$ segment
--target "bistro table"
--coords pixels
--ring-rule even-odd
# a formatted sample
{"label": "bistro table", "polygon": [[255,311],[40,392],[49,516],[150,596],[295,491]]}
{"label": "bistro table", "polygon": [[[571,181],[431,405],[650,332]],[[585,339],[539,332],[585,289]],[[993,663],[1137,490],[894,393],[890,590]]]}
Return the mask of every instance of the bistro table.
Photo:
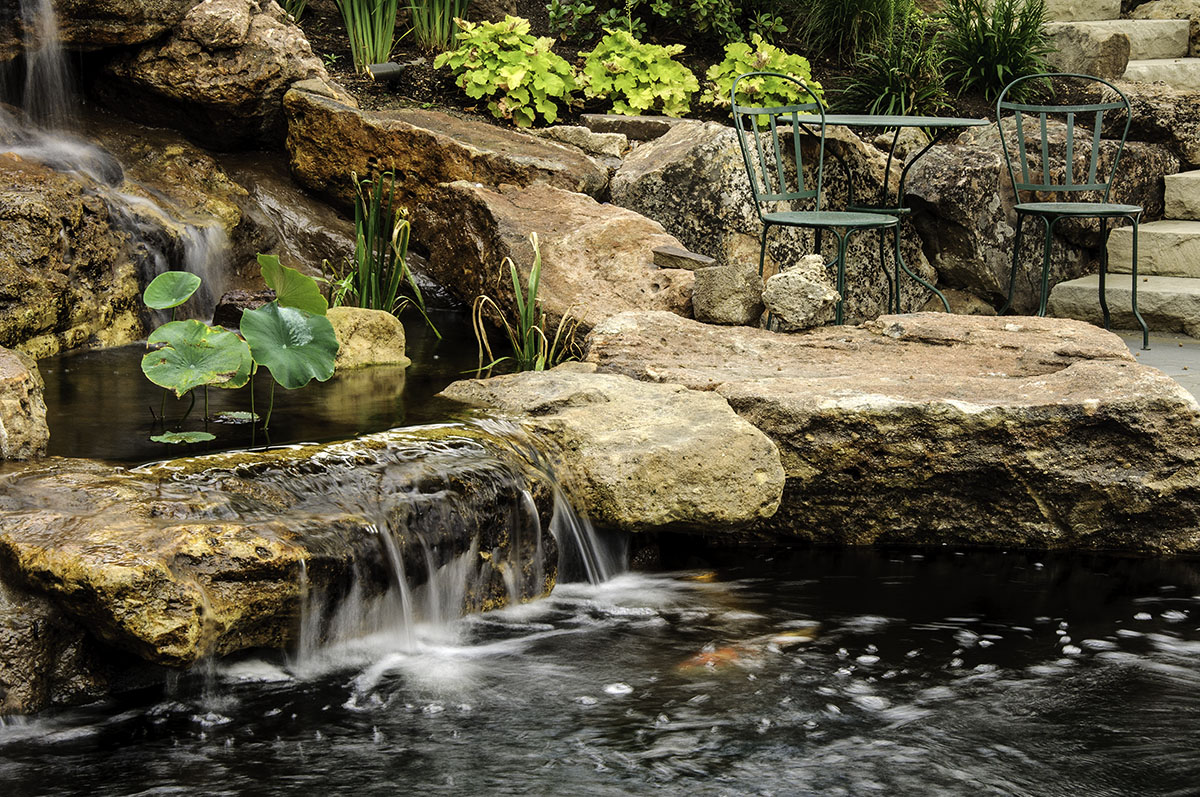
{"label": "bistro table", "polygon": [[[873,205],[855,205],[853,182],[850,183],[847,211],[889,214],[902,219],[912,212],[904,203],[906,178],[912,166],[936,144],[941,142],[951,133],[960,132],[967,128],[990,125],[990,120],[949,117],[833,113],[824,115],[824,125],[858,128],[878,128],[895,130],[878,199]],[[894,206],[888,206],[888,191],[892,164],[902,128],[919,128],[934,132],[929,142],[915,155],[908,159],[901,172]],[[894,235],[896,268],[894,286],[892,276],[884,269],[889,282],[889,312],[901,312],[900,299],[900,269],[936,295],[949,313],[949,304],[942,292],[911,270],[903,260],[900,250],[900,225],[896,224]],[[802,115],[795,120],[801,125],[820,125],[823,117],[816,115]],[[881,236],[880,245],[882,262],[884,244]]]}

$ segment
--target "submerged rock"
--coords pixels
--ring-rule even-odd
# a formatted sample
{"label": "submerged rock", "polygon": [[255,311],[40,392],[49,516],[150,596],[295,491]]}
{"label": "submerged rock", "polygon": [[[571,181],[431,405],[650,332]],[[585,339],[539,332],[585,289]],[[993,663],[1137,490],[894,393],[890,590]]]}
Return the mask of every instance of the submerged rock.
{"label": "submerged rock", "polygon": [[533,264],[533,249],[528,239],[531,232],[539,233],[542,264],[538,303],[548,316],[550,336],[567,313],[586,330],[603,319],[629,309],[665,310],[689,314],[693,272],[681,269],[661,269],[654,265],[653,248],[678,245],[678,241],[664,232],[659,224],[631,211],[598,202],[588,196],[539,183],[525,187],[506,185],[494,189],[463,181],[439,185],[413,213],[413,237],[431,243],[428,276],[468,304],[481,295],[491,295],[510,319],[514,317],[516,301],[509,269],[503,261],[510,257],[525,281]]}
{"label": "submerged rock", "polygon": [[935,313],[884,317],[859,327],[824,328],[796,335],[780,335],[753,328],[714,328],[664,313],[626,313],[599,324],[590,337],[587,359],[604,372],[716,391],[779,446],[788,481],[779,513],[758,528],[770,536],[850,544],[892,542],[1171,552],[1200,550],[1200,404],[1177,383],[1153,368],[1138,365],[1118,337],[1085,323],[1048,318],[955,316]]}
{"label": "submerged rock", "polygon": [[[305,594],[329,595],[328,611],[349,592],[368,597],[386,592],[402,575],[414,586],[430,579],[431,570],[448,566],[464,580],[454,588],[463,595],[460,608],[480,610],[543,594],[553,582],[557,548],[548,533],[554,483],[507,440],[474,427],[445,427],[378,434],[349,442],[183,459],[127,470],[81,460],[60,460],[10,473],[0,479],[0,565],[5,583],[48,599],[94,640],[156,665],[189,666],[205,656],[261,647],[281,648],[295,641]],[[6,658],[24,655],[20,648],[0,650],[0,675]]]}
{"label": "submerged rock", "polygon": [[772,516],[778,507],[784,476],[775,445],[763,434],[737,416],[720,396],[672,385],[645,384],[622,376],[592,373],[579,364],[568,364],[547,372],[528,372],[451,384],[441,395],[454,400],[516,414],[523,424],[554,444],[579,501],[592,520],[606,526],[629,531],[729,531]]}
{"label": "submerged rock", "polygon": [[297,86],[286,94],[284,103],[288,119],[287,146],[294,175],[305,185],[349,208],[356,198],[352,174],[363,178],[383,169],[395,171],[398,197],[415,212],[442,183],[463,180],[488,186],[546,184],[569,191],[599,195],[607,185],[607,169],[577,148],[479,121],[428,110],[406,109],[382,112],[363,111],[342,100]]}

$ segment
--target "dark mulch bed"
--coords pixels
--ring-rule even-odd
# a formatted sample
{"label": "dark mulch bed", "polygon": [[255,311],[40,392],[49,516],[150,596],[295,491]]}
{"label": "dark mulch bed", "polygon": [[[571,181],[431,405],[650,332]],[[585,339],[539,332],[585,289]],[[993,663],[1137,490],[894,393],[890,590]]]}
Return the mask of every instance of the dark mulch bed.
{"label": "dark mulch bed", "polygon": [[[406,36],[398,42],[392,60],[405,66],[404,75],[397,81],[377,82],[354,72],[343,21],[332,3],[311,3],[300,23],[316,53],[324,58],[331,76],[355,96],[365,109],[378,110],[406,107],[431,108],[476,116],[483,120],[501,124],[489,114],[485,102],[472,100],[456,86],[448,70],[433,68],[434,54],[421,51]],[[706,49],[704,45],[689,45],[679,59],[703,81],[704,71],[722,58],[721,48],[711,42]],[[979,96],[952,97],[945,115],[994,118],[994,105]],[[823,58],[813,58],[813,74],[826,88],[834,88],[851,73],[850,65]],[[532,34],[548,35],[548,17],[544,0],[517,0],[517,13],[530,21]],[[563,124],[576,124],[583,113],[604,113],[609,105],[599,101],[584,101],[564,111],[558,121]],[[596,42],[559,41],[554,48],[558,54],[581,65],[583,60],[576,53],[590,51]],[[728,112],[694,103],[690,116],[697,119],[726,121]]]}

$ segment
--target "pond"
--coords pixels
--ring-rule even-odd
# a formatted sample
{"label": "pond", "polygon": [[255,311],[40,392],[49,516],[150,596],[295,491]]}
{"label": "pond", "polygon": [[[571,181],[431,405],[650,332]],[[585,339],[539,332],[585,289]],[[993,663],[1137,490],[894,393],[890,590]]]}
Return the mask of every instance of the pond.
{"label": "pond", "polygon": [[[46,386],[47,421],[51,431],[49,454],[127,462],[140,462],[250,446],[336,440],[405,425],[438,422],[451,415],[455,407],[432,398],[452,381],[473,377],[478,363],[477,345],[465,312],[436,309],[430,313],[443,336],[440,340],[414,315],[406,318],[406,349],[414,364],[406,367],[387,366],[337,371],[331,380],[293,391],[277,389],[268,437],[259,430],[252,439],[249,424],[204,423],[202,391],[184,429],[207,430],[218,438],[206,444],[166,445],[148,439],[162,430],[156,421],[165,405],[167,418],[178,419],[186,413],[189,401],[168,397],[145,377],[139,364],[146,351],[144,344],[64,354],[38,361]],[[249,411],[249,391],[209,391],[210,413]],[[258,413],[264,414],[271,382],[264,368],[255,381]]]}
{"label": "pond", "polygon": [[388,632],[322,649],[302,659],[271,655],[220,662],[163,690],[146,691],[83,709],[54,712],[0,726],[0,773],[7,794],[350,793],[365,795],[419,794],[1006,795],[1193,795],[1200,780],[1200,622],[1200,568],[1191,562],[1017,553],[808,549],[743,555],[719,569],[621,575],[601,585],[561,584],[548,600],[417,629],[415,644]]}

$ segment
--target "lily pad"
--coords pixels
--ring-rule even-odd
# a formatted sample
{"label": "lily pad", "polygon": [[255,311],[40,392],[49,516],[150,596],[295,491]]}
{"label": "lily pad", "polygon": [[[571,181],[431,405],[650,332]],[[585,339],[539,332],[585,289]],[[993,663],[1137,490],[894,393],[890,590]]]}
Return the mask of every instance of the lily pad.
{"label": "lily pad", "polygon": [[168,432],[158,435],[151,436],[150,440],[154,442],[173,444],[205,442],[216,439],[214,434],[198,431],[189,431],[187,432]]}
{"label": "lily pad", "polygon": [[240,329],[256,363],[267,367],[276,382],[288,390],[302,387],[312,380],[325,381],[332,376],[338,345],[332,324],[323,315],[315,315],[293,307],[282,307],[275,301],[243,313]]}
{"label": "lily pad", "polygon": [[194,274],[182,271],[167,271],[154,278],[144,291],[143,298],[144,303],[152,309],[161,310],[170,309],[181,305],[189,299],[201,285],[201,278]]}
{"label": "lily pad", "polygon": [[214,328],[195,320],[170,322],[156,329],[148,339],[148,344],[164,344],[143,357],[141,367],[148,379],[155,384],[173,390],[178,397],[196,387],[207,385],[223,388],[236,388],[244,386],[249,379],[252,363],[250,351],[245,342],[234,333],[222,329]]}
{"label": "lily pad", "polygon": [[281,265],[278,256],[258,254],[257,258],[262,276],[268,287],[276,292],[276,300],[280,306],[296,308],[315,315],[324,316],[328,309],[328,302],[322,294],[316,281],[294,269]]}

